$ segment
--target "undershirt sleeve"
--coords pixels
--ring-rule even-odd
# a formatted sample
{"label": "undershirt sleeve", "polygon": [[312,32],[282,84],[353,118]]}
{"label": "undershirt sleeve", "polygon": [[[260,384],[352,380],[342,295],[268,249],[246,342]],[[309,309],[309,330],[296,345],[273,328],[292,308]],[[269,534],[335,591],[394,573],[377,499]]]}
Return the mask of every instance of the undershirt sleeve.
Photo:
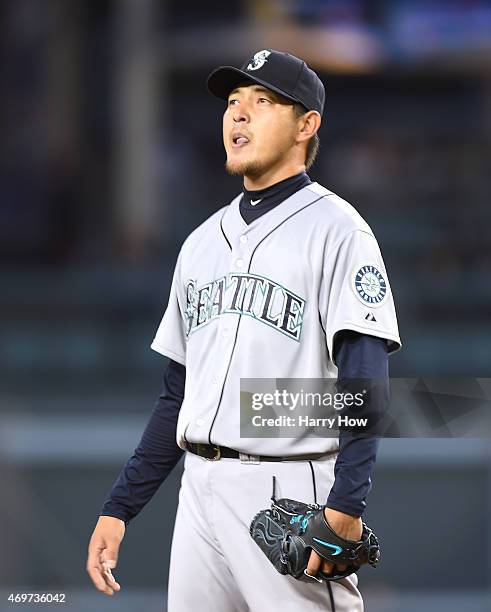
{"label": "undershirt sleeve", "polygon": [[[371,487],[371,475],[375,464],[379,441],[378,437],[357,435],[346,431],[341,431],[339,438],[339,452],[335,466],[335,481],[326,502],[328,507],[356,517],[361,516],[366,507],[366,499]],[[376,411],[382,415],[386,409],[389,397],[388,351],[386,339],[345,330],[339,333],[336,339],[335,348],[336,361],[338,366],[338,382],[349,388],[350,380],[363,379],[371,379],[378,382],[370,388],[370,404],[369,409],[372,413]]]}
{"label": "undershirt sleeve", "polygon": [[112,516],[123,520],[126,525],[137,515],[150,500],[178,462],[184,451],[177,445],[176,438],[177,421],[184,394],[186,371],[185,366],[170,359],[165,369],[162,389],[140,441],[133,455],[129,458],[114,484],[108,498],[105,502],[100,513],[101,516]]}

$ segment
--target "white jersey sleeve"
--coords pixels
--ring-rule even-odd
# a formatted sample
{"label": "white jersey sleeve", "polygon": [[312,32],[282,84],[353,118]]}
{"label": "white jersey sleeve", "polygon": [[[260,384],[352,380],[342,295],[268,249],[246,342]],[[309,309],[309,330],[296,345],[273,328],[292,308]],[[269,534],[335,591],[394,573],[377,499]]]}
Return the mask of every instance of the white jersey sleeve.
{"label": "white jersey sleeve", "polygon": [[377,242],[373,234],[362,229],[355,229],[347,234],[331,252],[325,254],[323,281],[321,287],[319,307],[321,319],[325,332],[329,354],[333,359],[333,347],[336,334],[343,330],[350,330],[387,339],[388,351],[392,352],[401,348],[394,302],[383,259]]}
{"label": "white jersey sleeve", "polygon": [[186,297],[183,292],[183,284],[181,278],[181,254],[180,252],[175,268],[169,298],[168,304],[151,346],[152,349],[183,365],[186,365],[186,352],[185,311]]}

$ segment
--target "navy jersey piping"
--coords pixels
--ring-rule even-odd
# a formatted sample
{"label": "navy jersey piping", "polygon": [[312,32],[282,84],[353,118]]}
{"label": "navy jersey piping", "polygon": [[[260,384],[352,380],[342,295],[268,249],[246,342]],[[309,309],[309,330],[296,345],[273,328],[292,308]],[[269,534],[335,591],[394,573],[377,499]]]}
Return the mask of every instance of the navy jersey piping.
{"label": "navy jersey piping", "polygon": [[230,251],[232,251],[232,247],[231,244],[228,239],[223,228],[222,221],[225,214],[225,212],[224,212],[220,220],[220,228],[223,236],[229,247]]}
{"label": "navy jersey piping", "polygon": [[314,503],[317,504],[317,492],[316,485],[315,474],[313,466],[312,461],[307,462],[309,463],[311,472],[313,488]]}

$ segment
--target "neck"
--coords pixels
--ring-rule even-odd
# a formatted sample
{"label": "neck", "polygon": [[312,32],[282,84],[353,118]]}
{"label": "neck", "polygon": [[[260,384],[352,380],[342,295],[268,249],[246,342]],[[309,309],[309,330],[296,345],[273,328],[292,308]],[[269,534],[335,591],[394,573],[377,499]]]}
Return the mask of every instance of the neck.
{"label": "neck", "polygon": [[305,171],[306,169],[305,164],[292,164],[287,166],[283,166],[280,168],[272,168],[260,175],[244,175],[244,186],[247,191],[255,191],[264,189],[281,181]]}

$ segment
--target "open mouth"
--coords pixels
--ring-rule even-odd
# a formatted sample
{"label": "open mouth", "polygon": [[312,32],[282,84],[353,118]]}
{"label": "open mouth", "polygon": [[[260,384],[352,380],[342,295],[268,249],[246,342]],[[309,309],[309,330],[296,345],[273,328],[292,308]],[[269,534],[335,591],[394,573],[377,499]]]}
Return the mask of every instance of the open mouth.
{"label": "open mouth", "polygon": [[239,148],[244,146],[248,144],[249,143],[249,139],[245,136],[241,134],[235,134],[232,138],[232,144],[233,148]]}

